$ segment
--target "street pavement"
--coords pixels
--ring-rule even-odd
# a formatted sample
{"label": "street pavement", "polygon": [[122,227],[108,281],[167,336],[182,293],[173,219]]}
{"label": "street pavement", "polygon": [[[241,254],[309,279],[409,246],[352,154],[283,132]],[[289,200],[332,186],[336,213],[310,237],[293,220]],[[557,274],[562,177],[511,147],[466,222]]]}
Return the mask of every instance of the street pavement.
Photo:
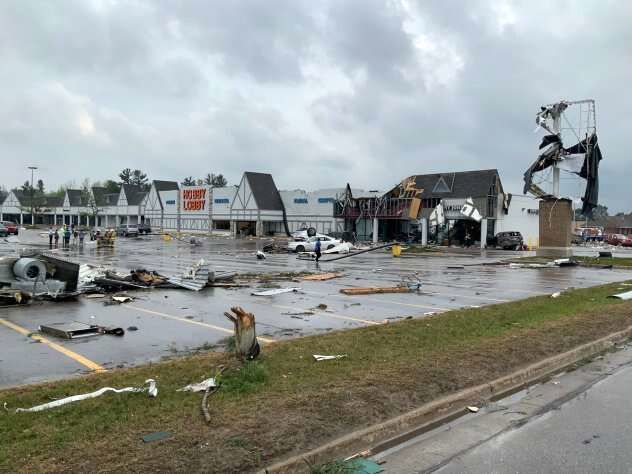
{"label": "street pavement", "polygon": [[[205,258],[215,272],[261,273],[313,271],[333,271],[345,273],[342,278],[320,282],[299,280],[278,282],[281,287],[300,287],[301,291],[269,297],[252,296],[256,283],[247,288],[208,288],[198,293],[179,289],[156,289],[131,292],[135,302],[105,307],[102,301],[81,297],[75,302],[58,303],[44,302],[25,307],[0,308],[0,344],[0,387],[60,378],[93,370],[95,366],[105,369],[135,365],[192,352],[198,348],[215,347],[233,332],[231,324],[222,314],[232,306],[242,306],[256,315],[258,335],[267,342],[307,335],[393,322],[409,316],[418,318],[455,309],[494,304],[581,287],[587,287],[632,278],[632,271],[584,268],[519,269],[501,265],[482,265],[517,255],[509,252],[450,249],[448,254],[394,258],[384,249],[333,262],[321,262],[318,267],[313,261],[298,260],[295,254],[269,254],[266,260],[257,260],[254,252],[265,244],[260,240],[220,238],[201,238],[201,246],[193,246],[187,241],[165,241],[159,236],[143,236],[139,238],[118,239],[113,250],[102,250],[87,242],[83,249],[54,250],[60,255],[80,263],[103,265],[121,271],[142,268],[166,275],[177,275],[201,258]],[[29,335],[42,324],[61,324],[75,322],[139,329],[127,331],[124,337],[103,336],[76,340],[53,340],[51,344],[35,342]],[[394,286],[411,277],[422,281],[422,290],[416,293],[349,296],[339,293],[340,288],[364,286]],[[0,245],[0,254],[10,254],[22,246],[47,248],[46,239],[37,232],[27,231],[20,236],[20,243]],[[317,309],[320,304],[328,305],[326,309]]]}
{"label": "street pavement", "polygon": [[470,414],[374,457],[383,464],[385,472],[403,474],[424,472],[485,474],[494,473],[632,473],[632,405],[629,400],[632,387],[632,350],[626,346],[617,352],[598,358],[593,362],[574,371],[553,378],[549,381],[484,407],[476,414]]}

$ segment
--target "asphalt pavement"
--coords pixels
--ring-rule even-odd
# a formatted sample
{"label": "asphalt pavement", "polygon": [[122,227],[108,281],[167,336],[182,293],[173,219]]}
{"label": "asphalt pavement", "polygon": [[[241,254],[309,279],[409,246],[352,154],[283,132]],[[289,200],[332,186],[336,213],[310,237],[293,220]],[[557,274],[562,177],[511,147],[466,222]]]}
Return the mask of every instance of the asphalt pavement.
{"label": "asphalt pavement", "polygon": [[[202,238],[199,247],[180,240],[165,241],[159,236],[143,236],[139,238],[117,239],[114,250],[102,250],[87,241],[83,249],[55,250],[58,254],[80,263],[103,265],[119,271],[142,268],[166,275],[176,275],[203,257],[215,272],[236,272],[241,274],[312,271],[342,271],[343,277],[327,281],[278,281],[280,287],[300,287],[300,291],[269,297],[259,297],[250,295],[259,285],[255,283],[247,288],[208,288],[200,292],[176,289],[155,289],[130,292],[136,301],[114,306],[105,306],[101,300],[81,297],[76,301],[63,303],[40,302],[26,307],[0,308],[0,386],[9,386],[64,377],[93,370],[135,365],[188,353],[199,348],[221,347],[222,340],[233,333],[231,324],[222,314],[232,306],[242,306],[256,315],[258,334],[264,343],[306,335],[387,323],[411,316],[417,318],[454,309],[500,303],[572,288],[587,287],[632,278],[632,271],[583,268],[522,269],[499,265],[482,265],[517,254],[504,252],[454,249],[445,254],[393,257],[384,249],[329,263],[300,260],[292,253],[269,254],[266,260],[257,260],[254,253],[266,242],[259,240],[221,238]],[[34,341],[30,335],[42,324],[62,325],[72,322],[121,327],[127,330],[122,338],[107,335],[77,340]],[[423,283],[418,293],[349,296],[339,293],[340,288],[372,286],[392,286],[416,277]],[[0,244],[0,254],[10,254],[25,246],[47,248],[45,238],[35,231],[27,231],[20,236],[20,243]]]}
{"label": "asphalt pavement", "polygon": [[632,384],[632,350],[627,346],[617,352],[603,356],[575,371],[559,375],[546,382],[484,407],[476,414],[470,414],[374,457],[383,464],[385,473],[409,474],[426,472],[483,474],[538,473],[632,473],[632,452],[629,448],[632,442],[632,405],[629,401]]}

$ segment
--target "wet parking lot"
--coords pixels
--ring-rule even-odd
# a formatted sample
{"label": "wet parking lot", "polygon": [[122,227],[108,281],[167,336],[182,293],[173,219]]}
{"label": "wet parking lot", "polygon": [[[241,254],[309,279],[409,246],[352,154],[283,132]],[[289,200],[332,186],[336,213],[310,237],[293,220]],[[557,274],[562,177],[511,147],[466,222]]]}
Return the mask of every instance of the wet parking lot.
{"label": "wet parking lot", "polygon": [[[135,239],[118,239],[114,250],[99,250],[92,244],[86,244],[83,250],[57,251],[79,263],[109,266],[120,271],[143,268],[167,275],[177,274],[201,258],[209,262],[213,271],[245,274],[287,272],[342,272],[343,277],[325,281],[277,281],[280,287],[300,287],[300,291],[267,297],[250,295],[260,284],[237,288],[207,288],[200,292],[177,289],[152,289],[129,292],[136,299],[130,303],[106,306],[102,300],[80,297],[77,301],[62,303],[39,302],[27,307],[0,308],[0,387],[58,378],[85,372],[139,364],[215,346],[232,333],[232,325],[222,314],[232,306],[241,306],[256,315],[258,335],[263,343],[307,335],[392,322],[410,316],[415,318],[459,308],[495,304],[572,288],[586,287],[632,278],[631,271],[575,267],[537,269],[513,268],[503,265],[482,265],[516,255],[498,251],[452,251],[439,255],[392,257],[387,251],[379,250],[330,263],[299,260],[293,254],[269,254],[266,260],[256,260],[254,252],[264,244],[255,240],[235,240],[218,237],[203,239],[201,246],[193,246],[187,241],[165,241],[159,236],[148,236]],[[42,324],[67,324],[74,322],[126,328],[123,338],[105,335],[75,340],[63,340],[48,336],[42,341],[29,337]],[[423,289],[419,293],[348,296],[339,293],[340,288],[396,285],[413,276],[421,280]],[[22,246],[44,240],[34,233],[21,237]],[[8,254],[16,250],[6,243],[0,253]]]}

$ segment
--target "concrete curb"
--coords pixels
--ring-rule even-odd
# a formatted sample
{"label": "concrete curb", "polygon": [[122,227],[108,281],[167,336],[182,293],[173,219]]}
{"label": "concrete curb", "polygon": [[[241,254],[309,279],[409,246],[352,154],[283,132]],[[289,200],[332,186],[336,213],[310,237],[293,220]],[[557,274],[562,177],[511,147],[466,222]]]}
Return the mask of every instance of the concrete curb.
{"label": "concrete curb", "polygon": [[468,405],[479,404],[483,401],[501,398],[517,391],[527,385],[532,384],[583,360],[594,356],[611,348],[616,344],[632,337],[632,326],[597,340],[577,347],[567,352],[548,358],[493,381],[466,389],[426,404],[414,410],[373,426],[353,432],[307,452],[274,464],[259,473],[286,473],[309,472],[308,465],[318,465],[332,460],[344,458],[359,452],[364,452],[369,455],[377,453],[438,426],[465,413]]}

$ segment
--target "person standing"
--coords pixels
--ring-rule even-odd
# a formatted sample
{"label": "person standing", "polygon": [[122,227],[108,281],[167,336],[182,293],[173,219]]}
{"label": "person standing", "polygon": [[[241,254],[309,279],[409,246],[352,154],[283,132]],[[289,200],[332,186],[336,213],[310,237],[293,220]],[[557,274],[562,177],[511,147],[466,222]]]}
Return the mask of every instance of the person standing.
{"label": "person standing", "polygon": [[321,256],[321,243],[320,238],[317,238],[315,245],[315,249],[316,261],[318,263]]}
{"label": "person standing", "polygon": [[49,226],[48,232],[49,244],[49,248],[52,248],[53,242],[53,233],[54,235],[53,227],[51,226]]}
{"label": "person standing", "polygon": [[64,231],[64,246],[65,248],[69,248],[70,247],[71,229],[71,228],[66,225]]}
{"label": "person standing", "polygon": [[79,244],[80,248],[83,248],[84,244],[85,234],[84,230],[81,227],[78,232]]}
{"label": "person standing", "polygon": [[58,248],[59,234],[59,229],[57,228],[55,228],[54,233],[54,240],[55,248]]}

